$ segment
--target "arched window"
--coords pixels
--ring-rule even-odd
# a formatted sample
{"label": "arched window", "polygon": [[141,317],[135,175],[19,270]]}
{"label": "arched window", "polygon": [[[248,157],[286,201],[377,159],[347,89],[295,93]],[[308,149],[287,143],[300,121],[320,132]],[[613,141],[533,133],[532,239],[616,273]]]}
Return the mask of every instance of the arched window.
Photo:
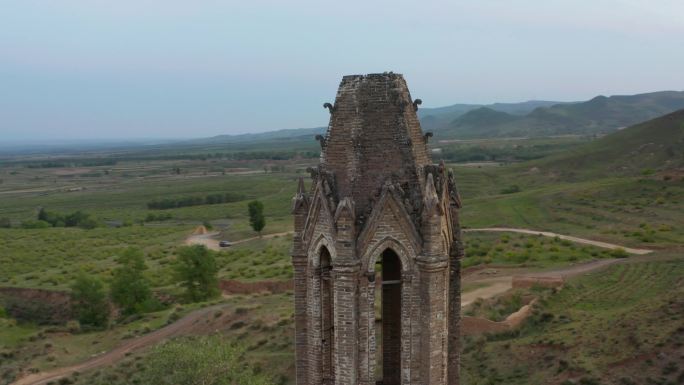
{"label": "arched window", "polygon": [[402,290],[401,269],[401,263],[398,255],[392,249],[386,249],[376,261],[376,290],[375,294],[376,312],[376,380],[379,385],[399,385],[401,370],[401,313],[402,301],[401,294]]}
{"label": "arched window", "polygon": [[334,329],[333,284],[331,274],[331,257],[330,253],[326,247],[322,247],[320,251],[320,298],[321,310],[320,315],[322,356],[321,359],[321,369],[323,384],[332,384],[334,377],[334,365],[333,361],[334,341]]}

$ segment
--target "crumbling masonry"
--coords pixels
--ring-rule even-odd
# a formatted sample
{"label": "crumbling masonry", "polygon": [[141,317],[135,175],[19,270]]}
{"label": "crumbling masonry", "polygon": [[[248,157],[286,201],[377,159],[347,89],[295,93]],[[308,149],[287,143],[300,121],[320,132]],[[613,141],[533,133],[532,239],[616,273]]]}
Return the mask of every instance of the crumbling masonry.
{"label": "crumbling masonry", "polygon": [[307,191],[301,178],[293,203],[295,230],[292,253],[294,269],[297,385],[458,385],[459,381],[460,263],[462,254],[458,210],[461,205],[452,174],[443,164],[433,165],[427,143],[430,133],[423,135],[416,113],[420,100],[412,100],[402,75],[386,73],[343,77],[334,104],[325,103],[331,114],[327,135],[317,137],[322,147],[321,161],[317,168],[311,169],[312,187]]}

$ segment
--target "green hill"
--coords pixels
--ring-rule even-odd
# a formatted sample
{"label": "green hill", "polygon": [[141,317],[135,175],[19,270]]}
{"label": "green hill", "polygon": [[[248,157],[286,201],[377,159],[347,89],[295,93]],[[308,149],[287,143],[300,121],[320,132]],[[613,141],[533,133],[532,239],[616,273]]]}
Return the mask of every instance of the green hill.
{"label": "green hill", "polygon": [[648,174],[655,172],[668,171],[677,173],[684,172],[684,109],[655,119],[620,130],[585,145],[573,148],[566,152],[538,162],[538,167],[541,171],[558,172],[565,174],[609,174],[632,175],[640,173]]}
{"label": "green hill", "polygon": [[450,123],[469,112],[484,108],[513,115],[518,115],[523,116],[541,107],[549,107],[555,105],[570,104],[565,102],[532,100],[523,102],[513,103],[495,103],[487,105],[473,104],[456,104],[444,107],[432,108],[419,108],[418,114],[423,130],[438,130],[447,127]]}
{"label": "green hill", "polygon": [[497,119],[491,119],[491,114],[483,114],[479,120],[465,114],[450,122],[433,128],[438,139],[459,138],[530,137],[565,135],[587,135],[604,134],[684,108],[684,92],[672,91],[663,91],[651,93],[625,96],[598,96],[586,102],[539,107],[522,117],[511,114],[507,116],[499,115]]}
{"label": "green hill", "polygon": [[488,131],[491,128],[495,128],[501,125],[515,122],[522,119],[522,117],[484,107],[470,111],[452,121],[449,125],[448,129],[439,131],[440,136],[446,136],[455,138],[468,137],[473,132],[477,132],[485,136],[498,136]]}

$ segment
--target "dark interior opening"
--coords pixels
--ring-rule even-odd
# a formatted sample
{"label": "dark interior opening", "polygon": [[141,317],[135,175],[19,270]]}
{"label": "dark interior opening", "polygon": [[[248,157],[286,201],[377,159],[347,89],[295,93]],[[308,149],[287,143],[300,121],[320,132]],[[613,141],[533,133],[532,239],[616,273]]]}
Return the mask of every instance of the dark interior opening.
{"label": "dark interior opening", "polygon": [[380,320],[376,324],[376,383],[383,385],[400,385],[401,363],[401,293],[402,289],[401,274],[401,263],[397,254],[392,249],[386,249],[378,260],[376,268],[376,320]]}
{"label": "dark interior opening", "polygon": [[327,248],[322,247],[320,253],[320,264],[321,284],[320,288],[321,318],[322,344],[321,371],[324,384],[332,384],[334,376],[333,365],[334,334],[333,295],[333,285],[331,277],[331,257]]}

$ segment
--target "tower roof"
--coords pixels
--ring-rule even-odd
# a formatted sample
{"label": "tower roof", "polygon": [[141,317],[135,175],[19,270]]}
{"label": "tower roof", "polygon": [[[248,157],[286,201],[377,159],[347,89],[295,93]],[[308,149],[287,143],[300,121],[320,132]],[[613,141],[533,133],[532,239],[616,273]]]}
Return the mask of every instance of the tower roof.
{"label": "tower roof", "polygon": [[337,199],[349,197],[354,200],[357,217],[362,218],[367,215],[372,201],[384,184],[389,183],[400,186],[406,196],[412,203],[421,202],[424,179],[424,166],[430,164],[431,160],[416,112],[418,101],[414,104],[403,76],[398,73],[377,74],[344,76],[338,90],[334,106],[330,106],[331,118],[323,145],[321,171],[333,175]]}

